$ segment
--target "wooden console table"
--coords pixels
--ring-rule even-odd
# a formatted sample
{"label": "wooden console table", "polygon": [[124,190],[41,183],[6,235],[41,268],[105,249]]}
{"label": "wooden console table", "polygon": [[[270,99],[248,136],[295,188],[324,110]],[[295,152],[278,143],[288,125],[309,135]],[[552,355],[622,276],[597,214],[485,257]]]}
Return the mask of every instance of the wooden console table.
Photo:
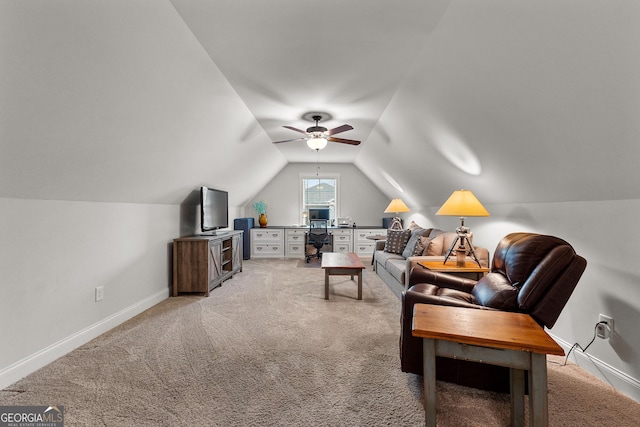
{"label": "wooden console table", "polygon": [[489,268],[485,267],[480,267],[476,262],[466,261],[464,267],[459,267],[456,265],[456,261],[447,261],[445,264],[441,261],[419,261],[418,264],[423,267],[436,272],[453,273],[477,273],[480,277],[485,274],[489,272]]}
{"label": "wooden console table", "polygon": [[334,275],[350,275],[353,281],[354,274],[358,276],[358,300],[362,300],[362,274],[364,269],[366,268],[356,253],[337,253],[329,252],[322,254],[322,260],[321,267],[325,272],[325,299],[329,299],[329,276]]}
{"label": "wooden console table", "polygon": [[424,392],[425,420],[427,426],[436,426],[436,380],[435,356],[449,357],[510,367],[511,405],[511,426],[524,426],[524,372],[528,370],[530,426],[548,426],[548,407],[546,354],[564,356],[564,351],[528,314],[425,304],[414,304],[412,336],[423,338],[424,362]]}

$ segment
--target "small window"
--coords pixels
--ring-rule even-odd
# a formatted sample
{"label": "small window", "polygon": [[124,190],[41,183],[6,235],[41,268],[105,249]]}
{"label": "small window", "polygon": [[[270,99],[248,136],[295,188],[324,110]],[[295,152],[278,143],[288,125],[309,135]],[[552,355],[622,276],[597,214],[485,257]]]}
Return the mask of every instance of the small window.
{"label": "small window", "polygon": [[330,225],[335,223],[338,210],[337,204],[338,198],[338,176],[334,175],[315,176],[301,176],[302,204],[301,208],[302,214],[302,223],[307,226],[309,219],[327,219]]}

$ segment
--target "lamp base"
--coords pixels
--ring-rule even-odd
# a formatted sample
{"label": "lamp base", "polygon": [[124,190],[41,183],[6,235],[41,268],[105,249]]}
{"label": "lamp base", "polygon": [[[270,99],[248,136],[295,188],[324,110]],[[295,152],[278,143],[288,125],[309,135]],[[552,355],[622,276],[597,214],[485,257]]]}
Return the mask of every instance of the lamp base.
{"label": "lamp base", "polygon": [[456,251],[456,267],[465,267],[466,265],[466,251],[464,247],[458,247]]}
{"label": "lamp base", "polygon": [[388,229],[391,230],[395,230],[402,231],[403,229],[402,222],[400,218],[399,217],[395,217],[391,223]]}
{"label": "lamp base", "polygon": [[445,264],[449,258],[453,251],[457,243],[459,242],[459,246],[456,253],[456,264],[458,267],[462,267],[466,265],[466,252],[468,247],[471,256],[480,268],[481,264],[474,249],[468,236],[469,229],[465,227],[463,231],[457,230],[458,234],[456,238],[453,242],[445,256],[443,264]]}

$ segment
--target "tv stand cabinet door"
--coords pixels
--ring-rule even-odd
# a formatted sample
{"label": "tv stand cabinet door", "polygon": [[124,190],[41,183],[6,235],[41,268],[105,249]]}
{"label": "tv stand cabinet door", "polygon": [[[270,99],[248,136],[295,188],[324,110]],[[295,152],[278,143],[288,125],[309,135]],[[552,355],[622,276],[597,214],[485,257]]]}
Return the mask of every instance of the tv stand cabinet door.
{"label": "tv stand cabinet door", "polygon": [[244,244],[243,233],[241,232],[232,236],[232,273],[234,273],[242,271],[242,265],[244,250]]}
{"label": "tv stand cabinet door", "polygon": [[208,296],[210,290],[214,288],[221,283],[222,279],[221,277],[223,273],[222,258],[222,240],[209,240],[209,263],[208,286],[205,292],[206,296]]}
{"label": "tv stand cabinet door", "polygon": [[173,277],[174,281],[172,295],[176,296],[180,293],[204,293],[208,294],[209,274],[210,263],[208,254],[209,250],[209,241],[204,239],[175,239],[173,249],[174,260],[173,264],[174,268]]}

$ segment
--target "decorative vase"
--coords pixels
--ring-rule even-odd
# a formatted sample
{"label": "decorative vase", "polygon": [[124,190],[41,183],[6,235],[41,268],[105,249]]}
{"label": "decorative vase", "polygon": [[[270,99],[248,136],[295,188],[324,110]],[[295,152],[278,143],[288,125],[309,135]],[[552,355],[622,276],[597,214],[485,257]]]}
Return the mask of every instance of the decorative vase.
{"label": "decorative vase", "polygon": [[267,222],[268,222],[266,214],[263,213],[259,215],[258,223],[259,222],[261,228],[265,228],[267,226]]}
{"label": "decorative vase", "polygon": [[456,254],[456,266],[459,267],[465,267],[466,265],[466,250],[457,249]]}

